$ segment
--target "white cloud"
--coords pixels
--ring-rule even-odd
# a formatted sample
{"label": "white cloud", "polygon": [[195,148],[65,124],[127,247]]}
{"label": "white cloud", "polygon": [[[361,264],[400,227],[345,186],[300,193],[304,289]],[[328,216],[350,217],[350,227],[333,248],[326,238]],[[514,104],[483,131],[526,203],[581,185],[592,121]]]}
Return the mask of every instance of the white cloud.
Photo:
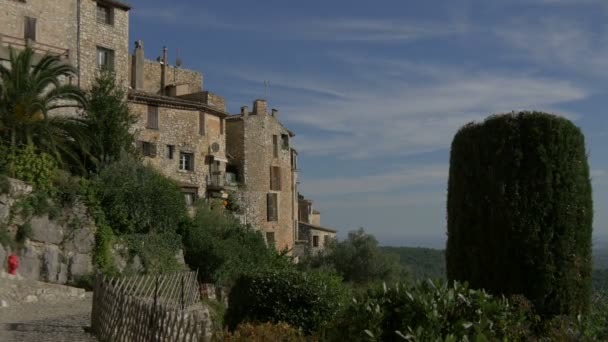
{"label": "white cloud", "polygon": [[311,179],[306,181],[302,188],[306,195],[314,197],[367,193],[380,193],[412,186],[429,185],[447,184],[448,170],[448,165],[408,165],[387,173],[353,177],[338,177],[322,179]]}

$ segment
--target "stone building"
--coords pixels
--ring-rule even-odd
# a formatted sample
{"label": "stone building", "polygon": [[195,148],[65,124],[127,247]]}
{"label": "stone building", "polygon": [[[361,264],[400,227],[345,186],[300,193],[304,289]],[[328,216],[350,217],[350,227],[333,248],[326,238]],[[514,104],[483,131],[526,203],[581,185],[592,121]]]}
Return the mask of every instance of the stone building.
{"label": "stone building", "polygon": [[163,50],[163,57],[158,61],[145,60],[143,42],[137,41],[134,53],[130,57],[130,88],[128,94],[128,104],[131,111],[137,115],[139,119],[135,126],[137,141],[146,163],[155,167],[167,176],[177,180],[184,192],[188,203],[193,203],[196,198],[227,197],[227,190],[232,188],[233,184],[226,180],[226,146],[225,119],[228,115],[223,98],[203,90],[203,77],[201,73],[168,65],[167,49]]}
{"label": "stone building", "polygon": [[126,86],[129,79],[129,55],[128,50],[129,34],[129,5],[118,0],[60,0],[48,1],[0,0],[0,61],[9,59],[9,45],[16,49],[22,49],[29,45],[37,54],[42,55],[48,53],[60,56],[77,68],[77,78],[68,81],[85,89],[90,88],[99,68],[108,68],[115,71],[119,81]]}
{"label": "stone building", "polygon": [[241,108],[241,113],[227,118],[227,150],[230,157],[231,170],[235,173],[241,187],[239,193],[241,201],[245,209],[245,222],[263,231],[267,242],[280,250],[287,248],[292,251],[297,235],[297,154],[291,145],[291,138],[295,135],[291,131],[284,127],[278,119],[278,111],[273,109],[268,113],[266,100],[255,100],[251,114],[246,106]]}
{"label": "stone building", "polygon": [[297,256],[302,257],[308,255],[315,255],[324,251],[328,242],[336,238],[337,231],[332,229],[321,226],[320,216],[320,212],[313,208],[313,201],[305,198],[301,195],[298,195],[298,219],[299,223],[298,228],[298,237],[295,250]]}

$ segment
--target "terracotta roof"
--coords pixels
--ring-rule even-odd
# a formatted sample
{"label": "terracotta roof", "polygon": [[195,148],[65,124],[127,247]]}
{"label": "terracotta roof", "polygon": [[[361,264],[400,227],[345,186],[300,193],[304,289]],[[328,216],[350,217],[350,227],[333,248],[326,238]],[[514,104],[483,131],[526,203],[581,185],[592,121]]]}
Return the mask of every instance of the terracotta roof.
{"label": "terracotta roof", "polygon": [[122,9],[126,11],[130,10],[132,8],[131,5],[125,2],[116,0],[94,0],[98,2],[103,3]]}
{"label": "terracotta roof", "polygon": [[299,225],[302,226],[306,227],[310,229],[323,231],[333,233],[337,233],[337,230],[332,229],[319,226],[307,223],[301,222],[299,222]]}
{"label": "terracotta roof", "polygon": [[230,115],[226,112],[218,109],[201,102],[186,100],[178,98],[156,94],[154,94],[139,90],[130,89],[128,93],[128,98],[130,102],[161,105],[178,108],[197,110],[203,110],[224,118]]}

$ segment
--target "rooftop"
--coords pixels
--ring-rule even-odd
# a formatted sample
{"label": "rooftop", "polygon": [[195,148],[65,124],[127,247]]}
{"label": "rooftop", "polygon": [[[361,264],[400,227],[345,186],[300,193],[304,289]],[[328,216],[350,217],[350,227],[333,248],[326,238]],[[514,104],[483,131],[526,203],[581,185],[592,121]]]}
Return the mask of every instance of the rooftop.
{"label": "rooftop", "polygon": [[308,228],[313,230],[317,230],[332,233],[337,233],[337,230],[332,229],[319,226],[307,223],[301,222],[299,222],[299,226],[304,226],[302,227]]}

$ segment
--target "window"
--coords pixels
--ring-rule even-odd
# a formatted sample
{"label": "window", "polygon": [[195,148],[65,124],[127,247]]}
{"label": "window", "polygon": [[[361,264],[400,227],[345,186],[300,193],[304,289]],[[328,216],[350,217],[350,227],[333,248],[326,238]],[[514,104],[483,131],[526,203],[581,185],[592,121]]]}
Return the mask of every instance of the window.
{"label": "window", "polygon": [[201,135],[205,135],[205,113],[203,112],[199,112],[199,134]]}
{"label": "window", "polygon": [[185,201],[187,206],[193,206],[196,199],[196,197],[195,193],[184,193]]}
{"label": "window", "polygon": [[159,119],[158,108],[159,107],[155,106],[148,105],[148,113],[147,128],[150,129],[158,129],[159,127]]}
{"label": "window", "polygon": [[29,39],[35,41],[36,39],[36,18],[32,18],[26,16],[24,22],[24,39],[28,40]]}
{"label": "window", "polygon": [[114,51],[106,48],[101,47],[97,47],[97,66],[99,69],[108,70],[113,70],[114,66]]}
{"label": "window", "polygon": [[313,247],[319,247],[319,236],[315,235],[314,237],[313,235]]}
{"label": "window", "polygon": [[97,13],[96,11],[97,22],[109,25],[113,25],[113,8],[112,8],[108,6],[97,3]]}
{"label": "window", "polygon": [[220,119],[220,134],[222,135],[224,134],[225,120],[221,118]]}
{"label": "window", "polygon": [[293,149],[291,156],[291,160],[292,170],[298,170],[298,164],[297,153]]}
{"label": "window", "polygon": [[277,166],[271,166],[270,171],[270,190],[279,191],[281,190],[281,168]]}
{"label": "window", "polygon": [[267,221],[272,222],[274,221],[278,221],[278,194],[274,193],[268,193],[267,196]]}
{"label": "window", "polygon": [[277,158],[278,156],[278,137],[277,135],[273,135],[273,154],[274,158]]}
{"label": "window", "polygon": [[166,148],[166,157],[169,159],[173,159],[174,151],[174,145],[167,145]]}
{"label": "window", "polygon": [[193,166],[194,161],[194,157],[193,153],[190,153],[180,152],[179,169],[179,170],[184,171],[193,171],[194,169],[194,164]]}
{"label": "window", "polygon": [[282,145],[281,145],[284,150],[289,150],[289,136],[286,134],[281,134],[281,137]]}
{"label": "window", "polygon": [[156,157],[156,145],[152,143],[143,141],[139,143],[141,143],[141,147],[142,153],[144,156],[153,158]]}
{"label": "window", "polygon": [[270,246],[274,246],[275,244],[275,233],[273,232],[266,232],[266,241],[269,247]]}

